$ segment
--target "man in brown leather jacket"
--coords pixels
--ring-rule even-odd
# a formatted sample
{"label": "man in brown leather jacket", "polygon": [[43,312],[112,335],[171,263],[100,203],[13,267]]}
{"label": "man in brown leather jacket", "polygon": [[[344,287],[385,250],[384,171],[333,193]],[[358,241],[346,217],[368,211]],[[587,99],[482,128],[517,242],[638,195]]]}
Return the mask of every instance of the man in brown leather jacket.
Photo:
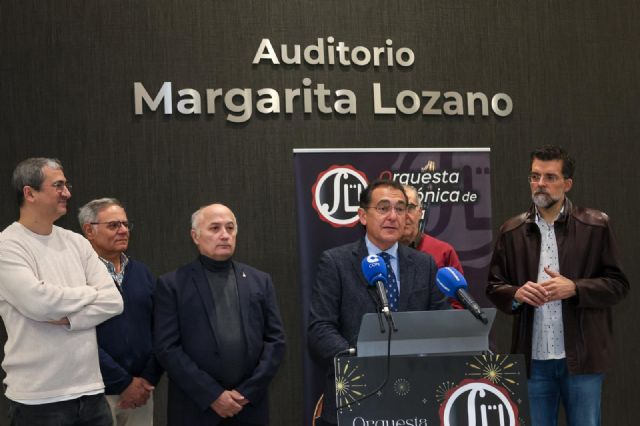
{"label": "man in brown leather jacket", "polygon": [[603,376],[611,362],[613,345],[611,307],[624,298],[629,290],[629,283],[621,268],[616,246],[607,215],[600,211],[574,206],[566,196],[573,183],[574,160],[561,147],[545,146],[532,152],[529,178],[533,204],[528,211],[510,219],[501,226],[492,257],[487,295],[502,312],[514,315],[511,352],[525,354],[529,375],[529,396],[532,425],[556,425],[560,399],[564,404],[568,425],[600,425],[600,399]]}

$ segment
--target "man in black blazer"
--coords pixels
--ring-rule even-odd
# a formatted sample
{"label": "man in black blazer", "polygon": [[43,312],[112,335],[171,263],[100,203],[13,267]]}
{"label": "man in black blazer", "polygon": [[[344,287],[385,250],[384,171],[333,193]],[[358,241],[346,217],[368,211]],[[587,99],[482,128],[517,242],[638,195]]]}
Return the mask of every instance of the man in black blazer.
{"label": "man in black blazer", "polygon": [[237,426],[268,425],[268,407],[267,386],[277,371],[285,350],[285,337],[271,277],[265,273],[231,259],[234,253],[237,225],[233,212],[224,205],[213,204],[202,208],[193,214],[191,236],[200,253],[197,260],[159,278],[156,292],[155,309],[155,345],[157,357],[169,375],[168,426],[232,425]]}
{"label": "man in black blazer", "polygon": [[365,313],[377,312],[376,298],[368,289],[367,281],[361,271],[361,262],[365,256],[387,252],[391,258],[390,263],[398,283],[399,296],[397,305],[398,311],[414,311],[447,309],[448,305],[435,284],[436,267],[432,257],[397,243],[404,232],[407,198],[402,185],[390,180],[378,180],[371,183],[361,194],[358,212],[361,224],[367,229],[364,238],[355,242],[325,251],[321,256],[315,285],[313,289],[308,334],[311,353],[327,367],[327,378],[322,416],[316,424],[336,425],[335,387],[333,365],[333,359],[336,354],[355,346],[362,317]]}

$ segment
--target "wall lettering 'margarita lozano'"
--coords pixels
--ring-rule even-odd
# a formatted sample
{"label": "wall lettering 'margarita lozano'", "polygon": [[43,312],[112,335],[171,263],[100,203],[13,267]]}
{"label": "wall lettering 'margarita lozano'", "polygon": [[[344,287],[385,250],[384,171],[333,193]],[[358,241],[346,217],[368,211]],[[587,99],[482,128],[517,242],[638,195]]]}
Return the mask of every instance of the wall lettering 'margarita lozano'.
{"label": "wall lettering 'margarita lozano'", "polygon": [[[160,110],[166,115],[210,115],[223,114],[227,121],[235,123],[246,123],[256,114],[290,116],[294,114],[332,116],[356,115],[359,111],[358,101],[355,91],[347,88],[332,88],[323,82],[314,83],[309,77],[302,77],[300,86],[283,88],[264,87],[259,89],[247,88],[174,87],[172,81],[165,81],[158,87],[147,87],[141,80],[133,83],[135,116]],[[342,41],[337,42],[330,36],[325,39],[319,37],[315,43],[306,46],[281,44],[278,52],[269,38],[262,38],[252,60],[252,67],[267,65],[271,67],[286,65],[282,72],[293,72],[302,66],[324,67],[328,70],[344,71],[346,67],[354,67],[365,73],[368,69],[390,69],[396,67],[406,68],[411,72],[416,59],[415,53],[408,47],[394,48],[392,39],[386,39],[383,46],[366,47],[362,46],[349,47]],[[434,90],[416,88],[405,88],[394,94],[384,90],[381,82],[371,82],[371,93],[372,104],[366,109],[376,116],[458,116],[507,117],[513,112],[513,100],[508,94],[500,92],[490,95],[480,91]],[[273,80],[282,80],[279,74]]]}

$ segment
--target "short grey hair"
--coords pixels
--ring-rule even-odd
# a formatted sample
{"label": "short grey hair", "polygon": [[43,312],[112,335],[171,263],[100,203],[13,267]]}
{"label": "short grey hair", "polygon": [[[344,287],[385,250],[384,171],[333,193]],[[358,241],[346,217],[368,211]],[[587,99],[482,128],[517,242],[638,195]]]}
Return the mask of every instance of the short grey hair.
{"label": "short grey hair", "polygon": [[29,186],[39,191],[44,180],[44,174],[42,170],[45,166],[57,170],[62,170],[63,166],[59,160],[54,158],[37,157],[33,157],[22,161],[16,167],[13,172],[12,179],[12,187],[15,192],[19,207],[22,207],[24,203],[24,196],[23,187]]}
{"label": "short grey hair", "polygon": [[202,210],[207,206],[202,206],[192,213],[191,218],[191,229],[196,232],[200,222]]}
{"label": "short grey hair", "polygon": [[78,218],[79,223],[82,228],[84,224],[95,222],[100,211],[106,208],[114,205],[119,207],[124,208],[121,202],[115,198],[111,198],[105,197],[106,198],[95,199],[87,203],[79,209]]}

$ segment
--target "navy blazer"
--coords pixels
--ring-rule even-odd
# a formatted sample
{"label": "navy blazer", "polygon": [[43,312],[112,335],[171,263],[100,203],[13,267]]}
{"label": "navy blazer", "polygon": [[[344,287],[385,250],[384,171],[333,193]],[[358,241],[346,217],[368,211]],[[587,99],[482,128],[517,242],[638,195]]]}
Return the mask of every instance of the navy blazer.
{"label": "navy blazer", "polygon": [[[155,298],[155,349],[157,357],[169,376],[168,415],[168,426],[181,426],[217,425],[222,419],[209,407],[225,389],[215,380],[225,368],[220,361],[217,341],[213,325],[215,316],[212,295],[203,265],[197,260],[159,278]],[[236,417],[241,421],[258,424],[268,424],[268,408],[267,387],[277,370],[284,354],[285,346],[285,336],[275,294],[270,275],[244,264],[233,261],[239,299],[243,330],[228,330],[245,335],[249,368],[242,381],[235,388],[250,401]]]}
{"label": "navy blazer", "polygon": [[[325,251],[321,256],[312,295],[308,335],[308,345],[312,354],[327,368],[327,381],[325,387],[323,418],[331,423],[336,423],[335,388],[333,366],[333,357],[338,353],[356,345],[361,320],[364,313],[377,313],[377,305],[375,295],[369,288],[361,269],[361,260],[369,254],[363,237],[358,241]],[[399,244],[398,257],[400,289],[399,311],[443,310],[449,307],[444,297],[437,288],[435,281],[436,266],[433,257]]]}

